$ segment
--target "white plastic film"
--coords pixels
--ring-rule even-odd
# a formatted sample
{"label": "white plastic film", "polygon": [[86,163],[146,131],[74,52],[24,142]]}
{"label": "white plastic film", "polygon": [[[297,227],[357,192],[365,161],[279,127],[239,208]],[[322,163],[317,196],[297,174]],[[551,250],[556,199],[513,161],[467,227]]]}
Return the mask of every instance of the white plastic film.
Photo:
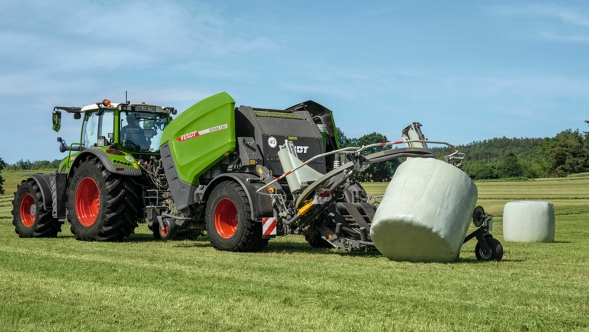
{"label": "white plastic film", "polygon": [[374,216],[371,228],[371,237],[378,250],[391,260],[424,262],[445,262],[452,261],[459,255],[478,196],[477,187],[465,173],[456,167],[439,160],[427,158],[412,158],[399,166],[387,188],[382,200]]}
{"label": "white plastic film", "polygon": [[[292,173],[286,177],[289,187],[292,193],[297,193],[300,189],[302,184],[309,182],[313,182],[324,175],[320,173],[306,165]],[[294,169],[296,167],[300,166],[303,162],[299,159],[293,155],[286,149],[281,149],[278,153],[279,159],[284,172]]]}
{"label": "white plastic film", "polygon": [[516,201],[507,203],[504,207],[503,220],[503,234],[506,242],[542,242],[549,243],[554,241],[555,229],[555,217],[553,204],[549,202],[537,201]]}

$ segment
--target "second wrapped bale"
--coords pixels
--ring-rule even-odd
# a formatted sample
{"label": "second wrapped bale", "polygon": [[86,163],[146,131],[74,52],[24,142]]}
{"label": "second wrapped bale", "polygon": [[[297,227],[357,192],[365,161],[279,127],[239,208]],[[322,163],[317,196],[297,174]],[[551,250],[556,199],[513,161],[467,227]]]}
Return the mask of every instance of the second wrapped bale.
{"label": "second wrapped bale", "polygon": [[477,187],[465,173],[456,167],[436,159],[413,158],[400,165],[388,186],[381,202],[373,218],[371,229],[371,237],[378,250],[392,260],[430,262],[428,261],[446,262],[454,260],[459,254],[478,196]]}

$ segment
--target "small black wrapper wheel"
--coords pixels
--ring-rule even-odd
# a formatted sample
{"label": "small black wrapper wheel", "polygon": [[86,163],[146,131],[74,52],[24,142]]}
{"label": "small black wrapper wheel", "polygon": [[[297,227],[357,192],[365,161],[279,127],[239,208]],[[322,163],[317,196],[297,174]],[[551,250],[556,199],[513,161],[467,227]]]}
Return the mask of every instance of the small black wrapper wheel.
{"label": "small black wrapper wheel", "polygon": [[486,250],[477,242],[475,249],[475,254],[478,260],[483,261],[488,261],[492,260],[499,261],[503,258],[503,248],[500,242],[492,237],[488,236],[484,239],[491,250]]}

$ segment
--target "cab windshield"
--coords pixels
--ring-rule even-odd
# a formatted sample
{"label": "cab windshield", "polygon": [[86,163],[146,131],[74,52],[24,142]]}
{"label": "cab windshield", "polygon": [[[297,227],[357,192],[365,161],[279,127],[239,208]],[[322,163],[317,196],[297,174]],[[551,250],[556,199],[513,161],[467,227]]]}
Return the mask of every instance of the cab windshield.
{"label": "cab windshield", "polygon": [[119,139],[119,143],[126,149],[132,152],[156,152],[159,150],[161,138],[163,130],[168,124],[168,115],[160,113],[140,112],[129,112],[120,112],[121,123]]}

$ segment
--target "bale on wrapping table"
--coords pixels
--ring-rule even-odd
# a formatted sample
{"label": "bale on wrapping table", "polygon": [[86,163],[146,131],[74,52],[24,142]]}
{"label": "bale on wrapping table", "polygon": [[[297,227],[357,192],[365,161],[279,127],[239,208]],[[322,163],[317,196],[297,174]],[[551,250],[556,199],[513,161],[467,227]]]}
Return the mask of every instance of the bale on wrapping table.
{"label": "bale on wrapping table", "polygon": [[378,250],[391,260],[429,262],[431,261],[446,262],[454,260],[459,254],[477,200],[478,190],[467,174],[454,166],[439,160],[427,158],[412,158],[401,164],[394,175],[373,218],[371,229],[371,237]]}

